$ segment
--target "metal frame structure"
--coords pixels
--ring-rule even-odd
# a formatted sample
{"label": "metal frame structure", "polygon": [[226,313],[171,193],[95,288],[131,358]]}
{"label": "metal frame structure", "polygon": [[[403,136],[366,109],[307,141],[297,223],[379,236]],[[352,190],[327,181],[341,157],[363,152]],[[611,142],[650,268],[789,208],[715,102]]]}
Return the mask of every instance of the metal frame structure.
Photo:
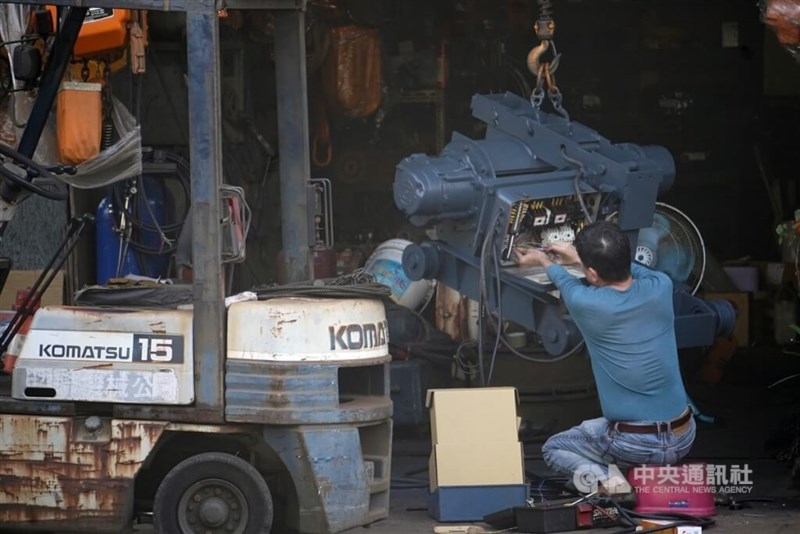
{"label": "metal frame structure", "polygon": [[[193,328],[195,359],[195,404],[189,407],[115,406],[115,415],[119,417],[164,418],[174,421],[220,423],[224,421],[224,390],[225,318],[223,268],[221,261],[220,206],[220,187],[222,183],[222,158],[220,80],[220,45],[218,11],[224,9],[260,9],[276,11],[275,51],[277,76],[282,219],[284,259],[291,282],[309,279],[309,234],[307,210],[307,186],[309,178],[309,143],[304,31],[306,0],[47,0],[48,4],[73,8],[102,7],[139,10],[186,12],[188,68],[188,88],[193,225],[194,311]],[[42,0],[14,0],[1,3],[40,5]]]}

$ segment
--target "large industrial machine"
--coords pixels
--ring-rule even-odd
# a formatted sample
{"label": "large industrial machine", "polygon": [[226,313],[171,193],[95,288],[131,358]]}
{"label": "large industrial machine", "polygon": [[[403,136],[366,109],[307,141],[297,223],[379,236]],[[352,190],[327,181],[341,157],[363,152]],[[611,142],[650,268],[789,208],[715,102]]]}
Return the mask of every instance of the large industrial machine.
{"label": "large industrial machine", "polygon": [[[38,95],[17,148],[1,146],[0,225],[12,224],[15,207],[31,194],[64,200],[68,191],[57,172],[81,173],[79,169],[41,165],[31,160],[75,49],[84,51],[96,40],[100,21],[116,20],[113,8],[137,9],[155,8],[185,12],[187,33],[192,207],[190,249],[193,277],[189,283],[135,285],[118,289],[98,286],[80,294],[77,306],[50,306],[35,310],[43,288],[63,264],[92,216],[74,217],[47,270],[20,304],[3,332],[3,349],[16,339],[18,348],[3,355],[10,376],[0,376],[0,531],[128,532],[135,518],[149,518],[161,533],[333,533],[368,524],[388,516],[392,423],[388,379],[388,339],[383,286],[297,287],[229,296],[223,280],[223,263],[238,255],[230,243],[243,241],[236,214],[246,209],[243,198],[221,183],[219,33],[216,1],[98,1],[102,9],[86,9],[82,0],[52,0],[55,32],[47,41],[47,61],[35,81]],[[225,2],[229,8],[275,9],[278,84],[289,92],[280,112],[305,105],[305,86],[296,87],[295,63],[282,63],[287,56],[304,57],[302,34],[305,2]],[[282,133],[301,138],[308,118],[293,115]],[[309,248],[307,234],[300,240],[284,239],[287,261],[296,259],[296,248]],[[110,254],[115,276],[127,259],[118,246]],[[281,153],[281,165],[292,165],[294,157],[309,162],[306,154]],[[306,201],[307,185],[301,182],[296,207]]]}
{"label": "large industrial machine", "polygon": [[[397,167],[394,188],[395,203],[415,225],[431,228],[434,239],[405,248],[403,259],[404,272],[414,280],[432,277],[473,299],[480,300],[496,315],[513,321],[538,334],[545,350],[556,357],[574,350],[582,338],[562,306],[552,284],[540,267],[521,267],[511,261],[514,246],[545,245],[555,242],[571,242],[583,226],[597,218],[613,218],[632,240],[632,260],[637,249],[645,255],[648,235],[658,240],[660,226],[663,232],[663,214],[655,218],[658,193],[671,188],[675,175],[674,161],[665,147],[614,144],[590,128],[570,119],[564,110],[549,114],[527,99],[510,93],[475,96],[472,101],[473,116],[486,125],[485,138],[477,141],[456,133],[438,157],[417,154],[403,160]],[[674,299],[678,347],[711,346],[717,337],[731,334],[735,321],[735,311],[728,301],[705,301],[692,295],[692,288],[676,281]]]}

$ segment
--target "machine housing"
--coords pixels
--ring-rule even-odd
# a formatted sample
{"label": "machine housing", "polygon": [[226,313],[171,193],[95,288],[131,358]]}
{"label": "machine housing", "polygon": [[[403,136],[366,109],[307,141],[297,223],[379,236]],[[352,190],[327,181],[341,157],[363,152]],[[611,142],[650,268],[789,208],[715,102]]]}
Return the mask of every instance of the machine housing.
{"label": "machine housing", "polygon": [[[561,305],[557,293],[541,267],[520,267],[511,261],[513,247],[521,245],[539,246],[554,242],[571,242],[578,231],[589,221],[616,215],[619,226],[628,234],[634,250],[639,230],[651,226],[658,194],[671,188],[675,175],[674,160],[665,147],[614,144],[595,131],[562,115],[553,115],[534,108],[529,101],[511,93],[475,96],[472,101],[473,116],[485,124],[487,134],[479,141],[456,133],[438,158],[416,153],[397,165],[394,187],[394,201],[414,225],[431,228],[433,240],[406,248],[403,258],[404,269],[411,279],[434,278],[476,300],[482,296],[489,307],[538,334],[547,351],[557,356],[579,343],[581,336]],[[736,312],[727,301],[706,302],[689,294],[684,287],[676,285],[674,298],[678,347],[711,345],[717,336],[731,333]]]}

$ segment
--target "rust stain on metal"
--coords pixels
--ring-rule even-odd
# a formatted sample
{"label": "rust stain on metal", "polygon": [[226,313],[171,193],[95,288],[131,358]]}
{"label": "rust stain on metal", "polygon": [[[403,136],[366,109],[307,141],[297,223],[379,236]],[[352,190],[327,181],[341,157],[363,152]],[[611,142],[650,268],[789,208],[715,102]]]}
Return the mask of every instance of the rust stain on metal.
{"label": "rust stain on metal", "polygon": [[66,524],[70,530],[87,531],[91,530],[118,531],[127,520],[128,500],[135,476],[167,426],[167,422],[149,421],[104,420],[101,429],[95,433],[89,433],[82,418],[73,418],[3,415],[0,419],[0,443],[4,444],[0,458],[0,524],[10,528],[34,521],[46,528],[47,523],[62,522],[56,529],[64,530]]}
{"label": "rust stain on metal", "polygon": [[326,501],[328,495],[332,489],[332,485],[329,479],[320,477],[318,483],[318,494],[321,498],[322,501]]}
{"label": "rust stain on metal", "polygon": [[105,364],[98,364],[96,365],[83,367],[78,370],[98,369],[109,368],[113,368],[113,364],[109,363]]}
{"label": "rust stain on metal", "polygon": [[450,335],[454,340],[461,341],[469,338],[469,327],[468,323],[469,319],[468,300],[462,295],[456,291],[439,283],[435,298],[435,326]]}
{"label": "rust stain on metal", "polygon": [[153,333],[164,334],[166,333],[166,326],[164,322],[162,321],[157,321],[159,322],[150,323],[150,328]]}

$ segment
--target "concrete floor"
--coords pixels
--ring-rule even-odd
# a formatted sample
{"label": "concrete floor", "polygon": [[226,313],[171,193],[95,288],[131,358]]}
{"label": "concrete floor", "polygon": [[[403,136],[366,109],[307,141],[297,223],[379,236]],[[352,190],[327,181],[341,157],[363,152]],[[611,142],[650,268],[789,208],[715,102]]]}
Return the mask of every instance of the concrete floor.
{"label": "concrete floor", "polygon": [[[796,534],[800,529],[800,501],[788,506],[777,504],[756,504],[740,511],[732,511],[721,509],[715,518],[716,524],[711,530],[726,534],[770,534],[789,533]],[[372,525],[363,531],[368,533],[393,534],[432,533],[436,522],[429,518],[425,509],[425,490],[398,490],[392,494],[392,511],[389,519]],[[579,532],[614,534],[615,528],[583,530]],[[484,525],[488,533],[492,531],[488,525]]]}
{"label": "concrete floor", "polygon": [[[786,382],[780,387],[767,387],[780,379],[800,371],[800,350],[795,354],[787,354],[771,349],[737,354],[727,367],[724,375],[718,383],[712,385],[687,379],[689,392],[696,403],[707,413],[718,417],[719,423],[699,426],[697,439],[688,460],[727,465],[748,464],[752,471],[753,489],[749,496],[772,500],[745,504],[743,509],[735,511],[717,506],[716,526],[707,530],[728,534],[771,534],[800,532],[800,489],[791,483],[789,466],[776,460],[770,452],[767,442],[777,429],[786,428],[785,417],[800,413],[800,380]],[[427,514],[425,488],[407,488],[408,484],[427,485],[427,460],[430,450],[430,439],[425,428],[406,428],[398,427],[394,445],[393,478],[407,486],[392,491],[390,517],[363,529],[359,528],[351,531],[384,534],[432,533],[435,523]],[[561,424],[595,416],[596,402],[574,403],[553,400],[552,406],[536,404],[532,412],[548,418],[557,413]],[[525,442],[526,470],[531,477],[548,477],[548,471],[540,456],[541,439]],[[620,529],[611,528],[580,531],[612,534]],[[152,527],[138,526],[137,533],[152,533]]]}
{"label": "concrete floor", "polygon": [[[800,491],[790,487],[788,469],[782,464],[766,459],[751,464],[753,485],[752,497],[772,499],[769,503],[746,503],[743,509],[735,511],[722,507],[717,507],[716,525],[711,530],[728,534],[749,534],[795,533],[800,531]],[[369,526],[369,532],[385,534],[432,533],[436,522],[428,516],[426,505],[427,493],[425,489],[401,489],[392,491],[390,519]],[[420,440],[405,440],[397,444],[400,452],[409,456],[395,457],[395,473],[401,476],[405,473],[416,473],[425,467],[425,459],[419,456],[415,449],[425,447]],[[539,471],[546,469],[540,460],[527,461],[528,470]],[[610,528],[579,531],[611,534],[620,529]],[[727,458],[717,463],[736,463]],[[704,429],[704,439],[708,439],[709,429]],[[482,525],[488,533],[493,530],[487,525]],[[425,477],[424,471],[419,476]]]}
{"label": "concrete floor", "polygon": [[[777,430],[785,426],[785,417],[800,413],[800,380],[785,383],[782,387],[767,387],[777,380],[800,371],[800,354],[787,354],[779,349],[755,349],[737,354],[727,367],[720,381],[712,385],[687,378],[689,393],[704,412],[717,418],[717,424],[699,426],[697,439],[688,459],[724,465],[747,464],[752,470],[753,489],[748,497],[768,499],[772,502],[747,502],[741,510],[730,510],[726,507],[717,507],[716,525],[708,530],[734,534],[756,533],[763,534],[800,532],[800,488],[792,484],[789,466],[776,460],[770,453],[767,443]],[[427,515],[425,489],[394,489],[392,495],[390,518],[370,526],[369,531],[384,534],[397,534],[433,532],[434,521]],[[423,484],[427,478],[427,458],[430,448],[429,438],[422,429],[412,433],[399,427],[394,449],[393,476],[406,483],[417,480]],[[540,442],[526,442],[526,469],[531,476],[549,476],[540,456]],[[583,405],[572,404],[569,408],[573,413],[563,414],[563,421],[592,417],[596,405],[590,402]],[[536,410],[549,415],[547,407],[537,405]],[[583,531],[612,533],[617,529]],[[563,411],[560,404],[556,411]]]}

